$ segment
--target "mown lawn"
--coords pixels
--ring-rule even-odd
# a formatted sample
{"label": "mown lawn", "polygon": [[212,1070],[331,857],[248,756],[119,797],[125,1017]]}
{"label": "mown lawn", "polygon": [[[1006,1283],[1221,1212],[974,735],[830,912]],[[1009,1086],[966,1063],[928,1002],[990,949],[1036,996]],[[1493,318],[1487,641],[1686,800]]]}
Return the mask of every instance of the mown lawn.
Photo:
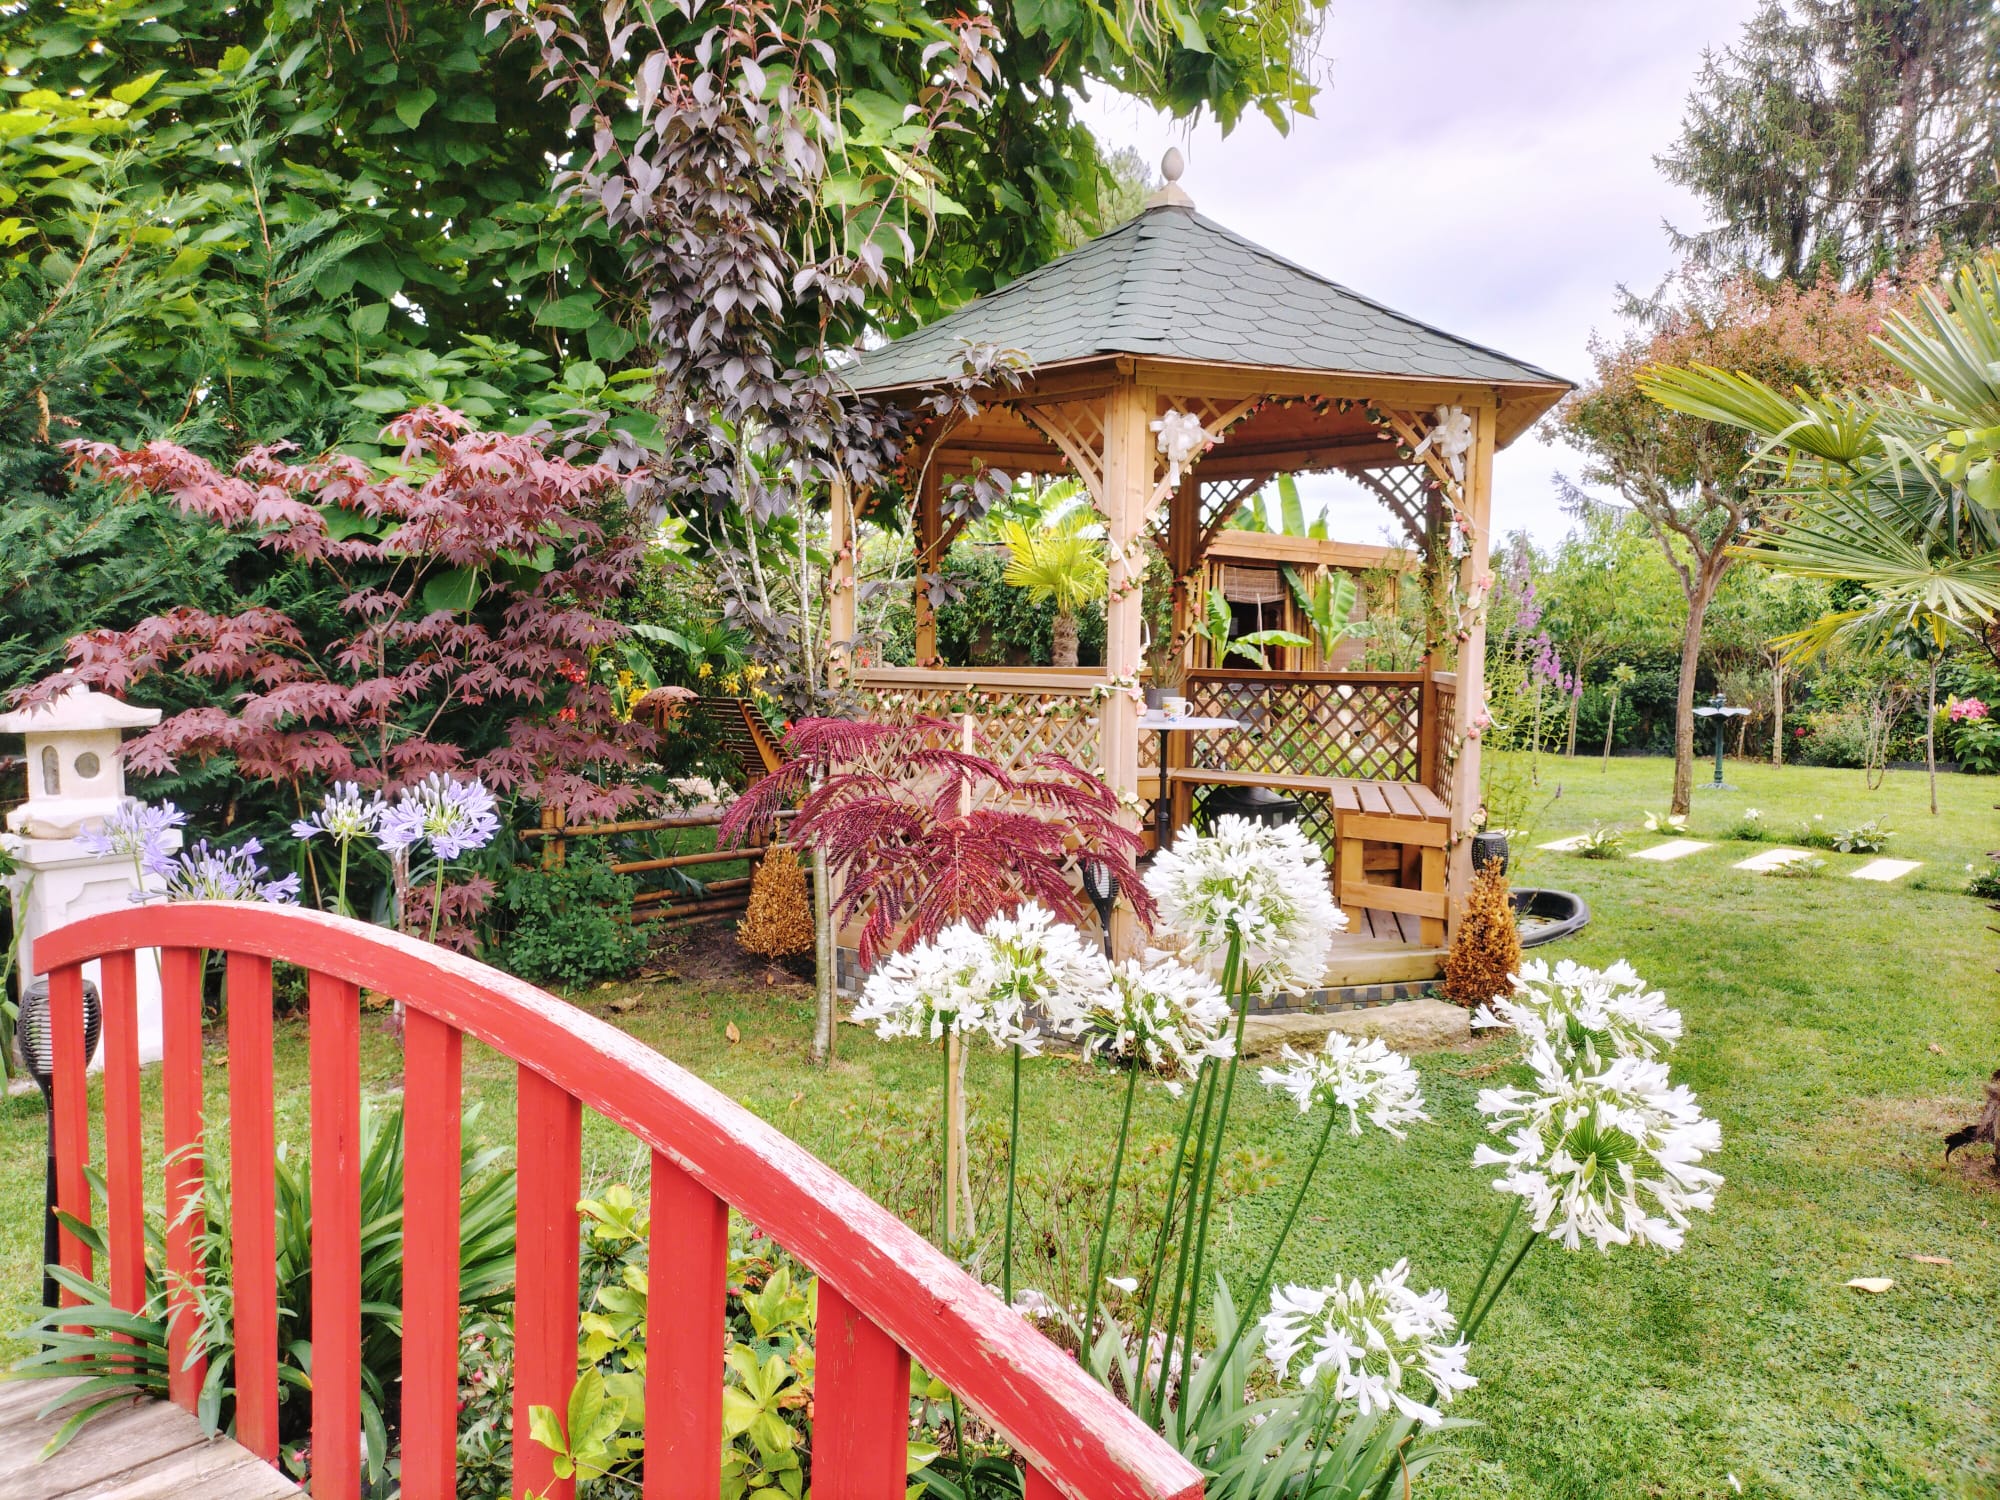
{"label": "mown lawn", "polygon": [[[1934,820],[1918,773],[1896,773],[1871,793],[1859,772],[1729,766],[1738,794],[1698,793],[1690,836],[1721,839],[1743,806],[1757,806],[1780,831],[1817,812],[1835,826],[1875,816],[1898,831],[1889,853],[1926,861],[1916,876],[1887,887],[1845,878],[1863,860],[1831,853],[1821,878],[1779,881],[1730,868],[1755,848],[1724,843],[1671,865],[1530,854],[1519,879],[1581,892],[1596,915],[1587,931],[1550,952],[1598,963],[1625,956],[1684,1010],[1689,1030],[1675,1067],[1723,1125],[1725,1189],[1680,1256],[1537,1250],[1483,1334],[1472,1364],[1482,1383],[1457,1409],[1484,1422],[1426,1491],[1460,1497],[1721,1497],[1766,1496],[2000,1496],[1998,1192],[1980,1159],[1942,1170],[1939,1132],[1972,1117],[1983,1078],[1998,1062],[1994,967],[2000,955],[1984,906],[1962,894],[1966,863],[2000,842],[2000,781],[1946,777]],[[842,1029],[840,1062],[823,1074],[803,1066],[811,1003],[803,987],[703,979],[697,950],[663,959],[675,976],[579,996],[767,1117],[928,1227],[935,1054]],[[1480,1129],[1474,1094],[1512,1069],[1504,1043],[1418,1059],[1434,1121],[1401,1146],[1377,1135],[1334,1151],[1282,1271],[1296,1281],[1367,1272],[1407,1254],[1417,1283],[1467,1291],[1503,1207],[1468,1162]],[[1111,1077],[1052,1059],[1029,1068],[1024,1159],[1044,1280],[1070,1282],[1087,1223],[1071,1194],[1098,1180],[1122,1091]],[[1254,1087],[1239,1114],[1236,1196],[1219,1231],[1227,1269],[1241,1285],[1310,1145],[1297,1116]],[[1671,769],[1664,761],[1542,761],[1536,841],[1664,808]],[[34,1296],[42,1136],[38,1098],[0,1106],[0,1302],[11,1309]],[[490,1057],[468,1058],[471,1092],[487,1104],[480,1129],[502,1139],[511,1132],[511,1072]],[[638,1178],[644,1164],[623,1136],[591,1121],[586,1164],[594,1179]],[[281,1030],[279,1065],[290,1134],[303,1140],[304,1032],[296,1023]],[[1004,1125],[1001,1060],[982,1056],[973,1066],[985,1142]],[[392,1092],[399,1061],[386,1035],[370,1033],[363,1065],[371,1090]],[[1142,1138],[1165,1137],[1172,1103],[1155,1089],[1142,1096]],[[1894,1290],[1871,1297],[1843,1285],[1862,1274],[1894,1277]]]}

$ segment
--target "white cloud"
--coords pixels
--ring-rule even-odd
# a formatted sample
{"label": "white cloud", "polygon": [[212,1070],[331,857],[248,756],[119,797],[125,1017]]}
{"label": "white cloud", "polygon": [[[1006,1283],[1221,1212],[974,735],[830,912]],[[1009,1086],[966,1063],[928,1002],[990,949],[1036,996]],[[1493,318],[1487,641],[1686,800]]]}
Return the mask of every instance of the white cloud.
{"label": "white cloud", "polygon": [[[1673,143],[1702,52],[1734,41],[1755,0],[1699,0],[1643,5],[1624,0],[1406,0],[1387,5],[1338,0],[1325,42],[1327,81],[1314,119],[1300,119],[1286,137],[1258,117],[1225,138],[1209,123],[1191,133],[1126,101],[1100,96],[1083,113],[1103,140],[1156,160],[1168,144],[1180,144],[1189,159],[1183,183],[1204,214],[1296,261],[1406,313],[1580,381],[1590,371],[1586,347],[1592,328],[1612,326],[1619,283],[1650,289],[1672,266],[1662,222],[1698,223],[1694,201],[1660,177],[1652,158]],[[1496,530],[1527,529],[1549,543],[1570,525],[1560,509],[1553,475],[1577,471],[1577,455],[1528,435],[1501,454],[1496,466]],[[1374,540],[1388,518],[1350,485],[1315,482],[1343,538]]]}

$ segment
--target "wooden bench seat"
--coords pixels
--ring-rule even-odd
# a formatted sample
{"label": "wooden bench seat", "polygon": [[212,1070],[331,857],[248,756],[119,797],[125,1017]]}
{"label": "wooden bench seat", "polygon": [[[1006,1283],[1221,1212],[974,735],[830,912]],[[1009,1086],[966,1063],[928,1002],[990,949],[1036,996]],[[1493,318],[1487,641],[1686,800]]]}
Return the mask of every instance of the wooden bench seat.
{"label": "wooden bench seat", "polygon": [[[1446,890],[1446,851],[1450,842],[1450,813],[1445,801],[1429,788],[1418,784],[1345,778],[1177,767],[1166,772],[1179,819],[1197,786],[1262,786],[1281,791],[1315,793],[1328,797],[1335,812],[1336,864],[1336,897],[1355,927],[1360,907],[1419,917],[1421,941],[1426,946],[1443,946],[1448,905]],[[1366,879],[1365,846],[1372,843],[1396,846],[1403,852],[1396,865],[1415,877],[1414,885],[1385,884]]]}

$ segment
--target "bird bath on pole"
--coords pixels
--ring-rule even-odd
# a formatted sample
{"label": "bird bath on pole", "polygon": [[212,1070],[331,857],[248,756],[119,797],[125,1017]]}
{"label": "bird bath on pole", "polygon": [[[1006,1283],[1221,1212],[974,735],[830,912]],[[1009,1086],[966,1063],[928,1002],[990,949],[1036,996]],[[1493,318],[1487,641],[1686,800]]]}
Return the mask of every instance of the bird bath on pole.
{"label": "bird bath on pole", "polygon": [[1723,693],[1717,692],[1712,696],[1708,705],[1693,710],[1695,716],[1714,720],[1715,734],[1715,768],[1713,782],[1700,789],[1724,791],[1737,789],[1724,780],[1724,760],[1726,727],[1728,719],[1748,715],[1749,708],[1726,706]]}

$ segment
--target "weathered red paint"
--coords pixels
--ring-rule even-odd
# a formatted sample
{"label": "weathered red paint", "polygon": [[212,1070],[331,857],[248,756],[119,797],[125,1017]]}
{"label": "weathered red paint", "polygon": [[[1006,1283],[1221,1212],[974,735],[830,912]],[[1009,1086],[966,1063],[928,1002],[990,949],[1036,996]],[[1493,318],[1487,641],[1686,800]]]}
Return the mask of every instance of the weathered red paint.
{"label": "weathered red paint", "polygon": [[256,954],[229,954],[226,968],[230,1115],[230,1158],[237,1441],[267,1461],[278,1459],[278,1344],[275,1233],[275,1152],[273,1110],[273,1032],[271,959]]}
{"label": "weathered red paint", "polygon": [[[549,1408],[566,1429],[569,1398],[577,1376],[579,1242],[577,1217],[581,1162],[581,1106],[575,1097],[525,1062],[518,1068],[517,1221],[513,1430],[518,1435],[530,1431],[530,1412],[536,1405]],[[515,1494],[545,1500],[573,1500],[574,1478],[558,1479],[553,1472],[553,1454],[539,1443],[517,1440],[513,1446]]]}
{"label": "weathered red paint", "polygon": [[206,1373],[205,1361],[191,1357],[198,1320],[197,1293],[205,1281],[197,1243],[201,1229],[199,1201],[203,1192],[203,1124],[202,953],[197,947],[165,947],[160,955],[163,1015],[162,1105],[165,1164],[166,1271],[168,1311],[169,1391],[174,1403],[194,1413]]}
{"label": "weathered red paint", "polygon": [[[87,1173],[90,1157],[86,1041],[81,968],[73,963],[51,970],[49,990],[51,1044],[55,1069],[52,1130],[56,1162],[56,1200],[59,1211],[86,1225],[92,1220]],[[58,1234],[60,1265],[81,1276],[90,1277],[93,1269],[92,1253],[85,1241],[64,1224]],[[76,1306],[82,1299],[65,1287],[58,1296],[62,1306]]]}
{"label": "weathered red paint", "polygon": [[351,1500],[360,1490],[362,1423],[360,1409],[360,1178],[359,993],[353,981],[313,969],[308,972],[309,1052],[311,1070],[312,1310],[313,1358],[312,1421],[312,1467],[315,1496],[327,1500]]}
{"label": "weathered red paint", "polygon": [[134,954],[108,954],[101,964],[103,1027],[107,1213],[107,1247],[110,1259],[110,1288],[113,1305],[130,1312],[140,1312],[145,1299],[143,1142],[138,1051],[136,970]]}
{"label": "weathered red paint", "polygon": [[[734,1207],[818,1274],[823,1308],[834,1305],[848,1341],[820,1366],[820,1406],[833,1399],[832,1426],[843,1431],[844,1372],[858,1370],[857,1433],[887,1432],[886,1399],[906,1351],[989,1421],[1028,1461],[1034,1500],[1199,1500],[1199,1474],[1065,1355],[900,1221],[774,1128],[618,1029],[490,967],[414,939],[337,917],[289,908],[195,903],[133,909],[84,919],[38,939],[35,961],[52,969],[142,947],[207,948],[292,961],[342,981],[343,1005],[314,1005],[315,1135],[318,1131],[320,1017],[351,1046],[357,985],[388,995],[522,1063],[523,1109],[543,1128],[539,1141],[521,1135],[522,1306],[516,1344],[541,1363],[518,1371],[536,1402],[567,1390],[575,1368],[572,1342],[567,1372],[555,1373],[559,1341],[545,1331],[575,1316],[575,1122],[580,1104],[624,1128],[685,1173],[690,1183]],[[315,1451],[316,1493],[325,1500],[349,1500],[358,1485],[333,1485],[326,1451]],[[317,1372],[322,1388],[334,1375],[322,1362]],[[557,1309],[557,1288],[567,1291],[567,1312]],[[353,1391],[359,1372],[349,1369],[342,1380]]]}
{"label": "weathered red paint", "polygon": [[824,1500],[887,1500],[906,1488],[909,1428],[910,1356],[824,1279],[819,1282],[814,1351],[817,1375],[813,1427],[813,1493]]}
{"label": "weathered red paint", "polygon": [[654,1152],[651,1167],[648,1284],[674,1294],[648,1297],[644,1500],[708,1500],[721,1490],[723,1356],[726,1318],[728,1206],[662,1153]]}
{"label": "weathered red paint", "polygon": [[456,1500],[456,1426],[459,1358],[462,1053],[461,1034],[413,1006],[405,1014],[405,1190],[404,1337],[402,1355],[402,1493],[406,1500]]}

